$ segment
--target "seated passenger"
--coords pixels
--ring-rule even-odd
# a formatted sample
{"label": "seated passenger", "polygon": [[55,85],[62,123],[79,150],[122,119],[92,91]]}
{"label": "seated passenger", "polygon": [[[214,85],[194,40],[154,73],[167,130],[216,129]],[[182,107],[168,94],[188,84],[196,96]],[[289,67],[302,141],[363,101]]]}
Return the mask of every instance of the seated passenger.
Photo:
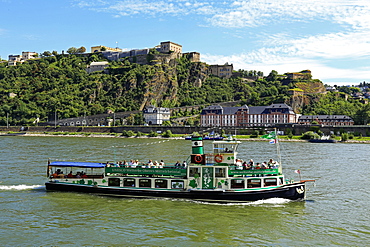
{"label": "seated passenger", "polygon": [[181,164],[178,160],[175,164],[175,168],[177,169],[180,168]]}
{"label": "seated passenger", "polygon": [[187,164],[186,161],[183,161],[182,168],[185,169],[187,168]]}
{"label": "seated passenger", "polygon": [[161,160],[159,164],[158,168],[164,168],[165,165],[163,160]]}
{"label": "seated passenger", "polygon": [[261,165],[261,169],[268,169],[269,168],[266,162],[263,162]]}
{"label": "seated passenger", "polygon": [[251,160],[248,162],[249,169],[253,169],[251,170],[255,169],[254,164],[254,163],[253,159],[249,159]]}
{"label": "seated passenger", "polygon": [[64,172],[62,170],[57,176],[60,178],[64,178],[66,176],[62,173]]}
{"label": "seated passenger", "polygon": [[73,178],[73,174],[71,170],[70,173],[66,176],[69,178]]}
{"label": "seated passenger", "polygon": [[[147,168],[152,168],[153,167],[153,163],[152,160],[149,160],[147,164]],[[144,166],[143,168],[145,168]]]}
{"label": "seated passenger", "polygon": [[242,170],[243,169],[242,165],[242,161],[240,159],[236,159],[236,161],[235,165],[237,170]]}

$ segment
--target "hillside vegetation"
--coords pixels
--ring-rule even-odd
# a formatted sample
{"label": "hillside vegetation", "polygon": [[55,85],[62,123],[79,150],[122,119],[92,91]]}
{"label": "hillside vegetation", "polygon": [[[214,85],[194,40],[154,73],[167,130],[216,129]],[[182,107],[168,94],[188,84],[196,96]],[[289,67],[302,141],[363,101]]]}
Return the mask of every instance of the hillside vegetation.
{"label": "hillside vegetation", "polygon": [[[5,125],[7,116],[11,125],[30,124],[38,117],[41,121],[49,121],[57,111],[58,118],[66,118],[104,113],[110,110],[117,112],[140,110],[150,104],[165,107],[171,107],[198,105],[208,105],[213,103],[229,101],[240,101],[240,104],[255,105],[268,105],[272,103],[282,103],[295,104],[289,93],[290,89],[301,87],[309,93],[313,93],[324,87],[319,80],[293,81],[287,85],[283,85],[281,81],[273,76],[269,76],[264,79],[246,82],[240,78],[223,79],[210,74],[207,63],[192,63],[185,57],[173,60],[169,63],[163,63],[152,65],[142,65],[131,63],[127,60],[110,62],[109,73],[97,72],[89,74],[85,71],[87,65],[94,61],[103,61],[99,54],[84,54],[82,55],[57,55],[29,61],[15,66],[7,67],[5,63],[0,64],[0,125]],[[323,113],[340,114],[345,113],[353,117],[357,114],[367,114],[366,110],[360,104],[348,102],[341,97],[320,94],[304,95],[295,109],[301,113],[307,114],[312,113],[319,114]],[[334,100],[342,102],[328,108],[326,104],[333,104]],[[239,71],[241,75],[247,71]]]}

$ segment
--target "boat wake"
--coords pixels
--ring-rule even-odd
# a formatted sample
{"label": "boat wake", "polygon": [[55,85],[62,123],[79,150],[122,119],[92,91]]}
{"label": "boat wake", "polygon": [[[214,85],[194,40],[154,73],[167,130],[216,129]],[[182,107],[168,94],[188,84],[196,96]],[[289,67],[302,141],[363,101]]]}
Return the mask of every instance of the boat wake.
{"label": "boat wake", "polygon": [[0,186],[0,190],[30,190],[45,189],[45,186],[43,185],[26,185],[22,184],[24,185],[2,185]]}

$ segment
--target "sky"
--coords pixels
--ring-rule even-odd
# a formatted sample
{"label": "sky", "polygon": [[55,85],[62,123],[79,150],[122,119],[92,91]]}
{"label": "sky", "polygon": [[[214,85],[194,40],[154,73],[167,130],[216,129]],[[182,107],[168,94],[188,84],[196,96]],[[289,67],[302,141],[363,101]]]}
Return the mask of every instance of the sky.
{"label": "sky", "polygon": [[86,47],[88,52],[92,46],[103,45],[110,47],[118,47],[124,50],[151,48],[163,41],[171,41],[182,45],[184,52],[200,52],[202,61],[211,64],[233,64],[235,71],[240,69],[262,71],[266,76],[274,69],[280,74],[288,72],[298,72],[307,69],[311,70],[313,78],[330,85],[357,85],[362,81],[370,82],[370,0],[240,0],[230,1],[208,0],[119,0],[0,0],[0,57],[7,60],[10,54],[21,54],[23,50],[41,53],[45,51],[65,51],[71,47]]}

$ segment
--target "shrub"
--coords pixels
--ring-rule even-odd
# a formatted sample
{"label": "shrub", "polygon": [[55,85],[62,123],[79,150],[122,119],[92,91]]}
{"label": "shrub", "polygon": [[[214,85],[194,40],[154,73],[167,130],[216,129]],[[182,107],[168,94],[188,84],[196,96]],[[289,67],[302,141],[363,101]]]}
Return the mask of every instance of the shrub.
{"label": "shrub", "polygon": [[250,138],[258,138],[259,132],[258,130],[254,130],[250,136]]}
{"label": "shrub", "polygon": [[157,137],[158,135],[158,133],[154,131],[152,131],[149,133],[149,137]]}
{"label": "shrub", "polygon": [[173,135],[171,131],[172,130],[166,130],[162,136],[165,137],[172,137]]}
{"label": "shrub", "polygon": [[312,131],[308,131],[304,133],[303,132],[301,139],[305,140],[314,139],[318,139],[321,137],[318,134]]}
{"label": "shrub", "polygon": [[348,133],[342,133],[341,136],[341,141],[344,142],[348,140]]}

